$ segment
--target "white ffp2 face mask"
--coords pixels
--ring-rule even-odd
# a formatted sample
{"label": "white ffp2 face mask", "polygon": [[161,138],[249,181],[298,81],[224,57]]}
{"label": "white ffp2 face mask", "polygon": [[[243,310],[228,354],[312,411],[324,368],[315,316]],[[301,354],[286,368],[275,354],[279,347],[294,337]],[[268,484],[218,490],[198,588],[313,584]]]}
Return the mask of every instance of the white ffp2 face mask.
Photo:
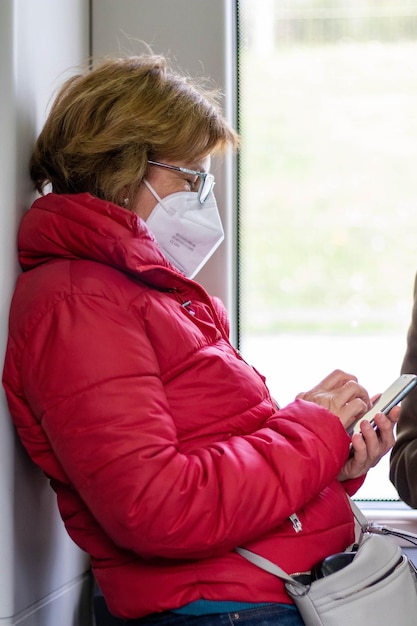
{"label": "white ffp2 face mask", "polygon": [[215,198],[212,191],[202,205],[199,200],[197,192],[176,192],[161,199],[148,181],[144,180],[143,182],[158,202],[146,221],[147,225],[167,258],[174,266],[188,278],[193,278],[216,250],[225,237]]}

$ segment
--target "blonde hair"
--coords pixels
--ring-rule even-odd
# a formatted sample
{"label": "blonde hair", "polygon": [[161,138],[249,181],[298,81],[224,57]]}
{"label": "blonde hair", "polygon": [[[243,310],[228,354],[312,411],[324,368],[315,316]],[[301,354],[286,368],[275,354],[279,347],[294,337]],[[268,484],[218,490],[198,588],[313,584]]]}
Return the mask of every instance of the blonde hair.
{"label": "blonde hair", "polygon": [[103,199],[123,205],[123,197],[135,194],[146,172],[148,159],[159,160],[184,160],[188,162],[210,154],[223,153],[229,145],[236,149],[239,137],[221,113],[218,92],[173,71],[164,56],[146,55],[119,59],[105,60],[93,69],[72,77],[64,83],[57,95],[43,129],[36,142],[30,164],[30,176],[41,194],[49,183],[55,193],[75,193],[88,192]]}

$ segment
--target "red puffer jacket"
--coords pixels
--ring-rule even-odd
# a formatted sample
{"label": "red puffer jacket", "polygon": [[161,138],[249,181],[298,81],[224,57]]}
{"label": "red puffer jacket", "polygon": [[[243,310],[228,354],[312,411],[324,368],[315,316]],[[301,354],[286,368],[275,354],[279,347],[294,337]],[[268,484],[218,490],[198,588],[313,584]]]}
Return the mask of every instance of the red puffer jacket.
{"label": "red puffer jacket", "polygon": [[[261,376],[241,358],[228,341],[225,309],[195,282],[185,279],[166,261],[143,222],[135,214],[86,194],[67,196],[49,195],[36,201],[23,218],[19,235],[20,262],[24,271],[19,278],[11,308],[10,331],[3,377],[11,414],[28,455],[44,470],[57,494],[61,514],[72,539],[91,556],[92,567],[111,612],[128,619],[182,606],[196,599],[290,602],[280,581],[250,564],[232,550],[243,544],[278,563],[290,572],[306,570],[323,556],[346,547],[353,540],[353,522],[344,487],[336,479],[349,450],[349,440],[338,418],[316,405],[299,400],[278,411]],[[304,529],[297,535],[288,517],[296,511]]]}

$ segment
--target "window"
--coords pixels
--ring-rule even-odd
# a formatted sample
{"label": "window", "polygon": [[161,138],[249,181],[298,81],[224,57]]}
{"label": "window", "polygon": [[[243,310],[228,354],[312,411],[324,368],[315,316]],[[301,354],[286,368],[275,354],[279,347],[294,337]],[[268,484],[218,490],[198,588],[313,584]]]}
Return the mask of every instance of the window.
{"label": "window", "polygon": [[[242,137],[239,171],[240,202],[239,217],[239,346],[244,357],[266,375],[271,392],[282,406],[293,399],[298,391],[307,390],[337,366],[356,375],[371,394],[383,391],[399,373],[411,314],[414,277],[417,267],[417,187],[416,183],[417,143],[417,2],[373,0],[239,0],[239,127]],[[399,498],[388,478],[388,456],[372,471],[357,498],[394,500]]]}

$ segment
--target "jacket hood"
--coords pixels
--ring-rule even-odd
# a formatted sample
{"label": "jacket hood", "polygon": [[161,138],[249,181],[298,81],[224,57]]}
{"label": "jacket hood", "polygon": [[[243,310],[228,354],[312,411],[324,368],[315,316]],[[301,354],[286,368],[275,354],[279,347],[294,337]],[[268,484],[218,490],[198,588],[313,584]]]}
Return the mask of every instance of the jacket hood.
{"label": "jacket hood", "polygon": [[178,274],[177,270],[168,262],[145,223],[138,215],[109,202],[99,199],[87,193],[70,195],[51,193],[37,199],[22,219],[18,236],[19,261],[23,270],[27,271],[54,259],[81,259],[99,262],[135,275],[162,267]]}

